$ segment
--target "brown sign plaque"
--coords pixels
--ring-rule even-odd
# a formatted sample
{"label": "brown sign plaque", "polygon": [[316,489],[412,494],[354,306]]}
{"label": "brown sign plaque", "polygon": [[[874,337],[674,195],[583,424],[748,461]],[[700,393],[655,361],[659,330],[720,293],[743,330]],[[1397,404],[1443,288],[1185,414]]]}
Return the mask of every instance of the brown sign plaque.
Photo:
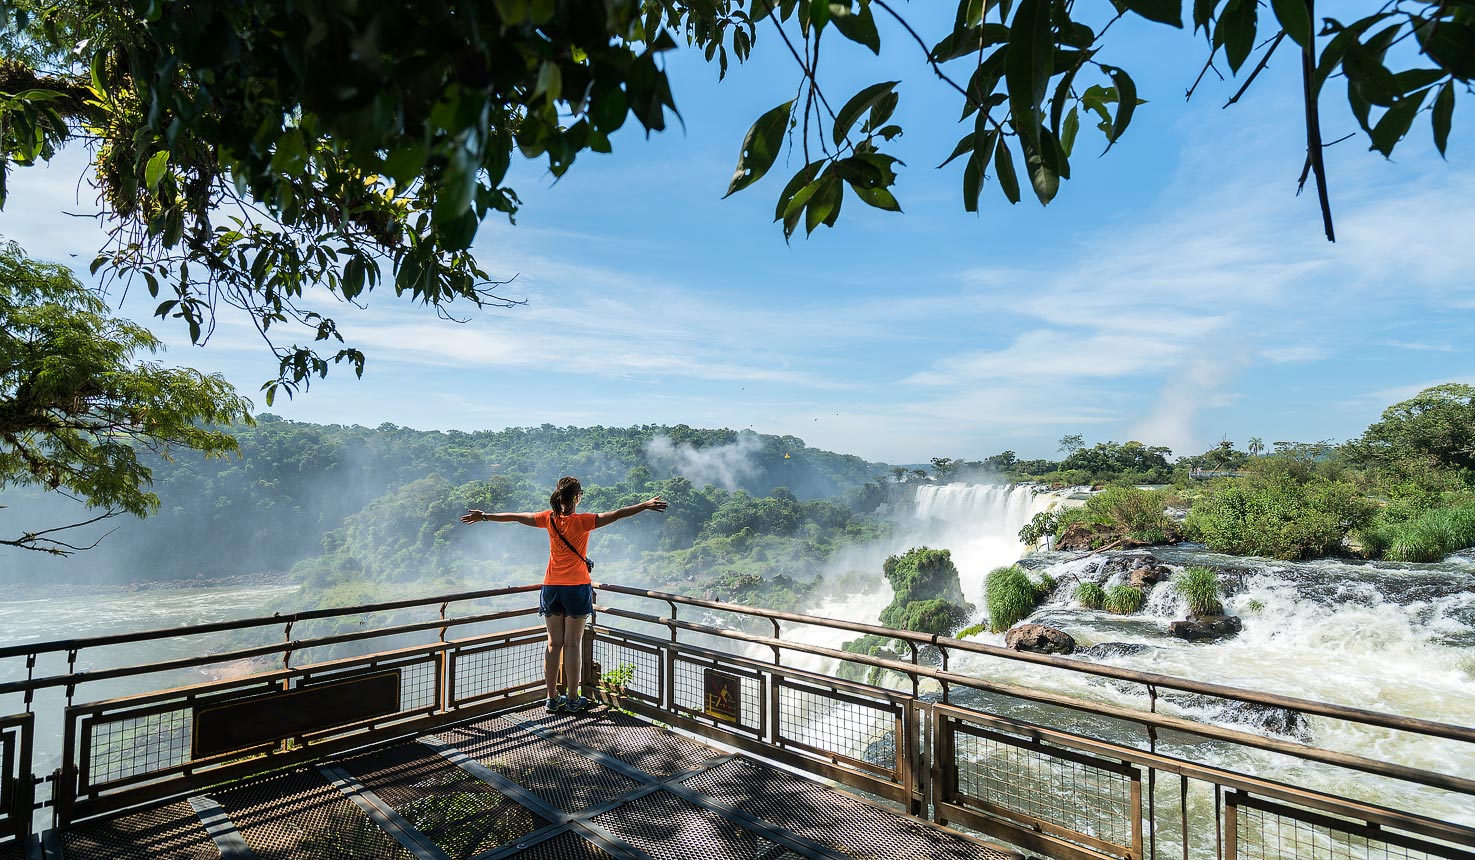
{"label": "brown sign plaque", "polygon": [[400,708],[400,672],[396,669],[279,692],[273,692],[195,710],[193,722],[192,757],[197,759],[242,750],[321,730],[397,713]]}
{"label": "brown sign plaque", "polygon": [[740,678],[706,667],[704,675],[703,713],[718,720],[733,723],[741,723],[741,687]]}

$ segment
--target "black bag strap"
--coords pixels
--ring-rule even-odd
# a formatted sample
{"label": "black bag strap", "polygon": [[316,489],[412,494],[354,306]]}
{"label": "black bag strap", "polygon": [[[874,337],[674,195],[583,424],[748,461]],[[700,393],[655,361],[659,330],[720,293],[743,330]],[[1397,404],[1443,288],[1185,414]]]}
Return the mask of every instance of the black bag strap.
{"label": "black bag strap", "polygon": [[594,563],[582,554],[578,550],[563,534],[556,524],[555,517],[557,515],[550,511],[549,524],[553,530],[568,548],[572,552],[586,564],[586,568],[591,574],[594,567]]}

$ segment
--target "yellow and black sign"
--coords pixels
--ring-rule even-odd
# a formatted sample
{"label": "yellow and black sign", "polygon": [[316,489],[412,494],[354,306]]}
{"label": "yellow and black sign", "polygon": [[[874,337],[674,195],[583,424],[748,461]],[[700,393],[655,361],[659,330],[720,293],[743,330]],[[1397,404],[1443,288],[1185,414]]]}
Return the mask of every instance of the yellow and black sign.
{"label": "yellow and black sign", "polygon": [[706,715],[725,722],[741,723],[741,685],[738,677],[706,668],[704,672],[704,711]]}

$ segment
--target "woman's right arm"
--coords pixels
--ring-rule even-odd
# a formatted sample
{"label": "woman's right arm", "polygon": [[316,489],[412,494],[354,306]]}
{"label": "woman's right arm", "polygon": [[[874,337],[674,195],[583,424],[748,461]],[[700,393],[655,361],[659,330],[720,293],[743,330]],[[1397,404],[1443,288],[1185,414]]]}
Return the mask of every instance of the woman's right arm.
{"label": "woman's right arm", "polygon": [[513,522],[536,527],[536,512],[506,512],[490,513],[472,509],[460,518],[463,523],[468,524],[480,522]]}

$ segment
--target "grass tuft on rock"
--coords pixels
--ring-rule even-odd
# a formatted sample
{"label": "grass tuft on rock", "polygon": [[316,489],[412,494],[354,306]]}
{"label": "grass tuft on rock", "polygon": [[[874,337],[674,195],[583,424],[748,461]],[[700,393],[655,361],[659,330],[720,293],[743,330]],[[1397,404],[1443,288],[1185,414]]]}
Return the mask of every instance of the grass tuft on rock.
{"label": "grass tuft on rock", "polygon": [[1118,585],[1104,590],[1103,608],[1110,613],[1124,615],[1136,614],[1146,604],[1146,594],[1142,589],[1128,585]]}
{"label": "grass tuft on rock", "polygon": [[1172,578],[1171,585],[1175,592],[1187,601],[1189,613],[1194,616],[1219,615],[1224,613],[1221,598],[1221,586],[1217,574],[1207,567],[1193,566]]}
{"label": "grass tuft on rock", "polygon": [[1095,582],[1086,581],[1080,583],[1075,590],[1074,595],[1075,599],[1084,608],[1097,611],[1103,607],[1106,596],[1105,590]]}
{"label": "grass tuft on rock", "polygon": [[985,593],[990,630],[994,632],[1003,632],[1033,611],[1038,597],[1035,585],[1019,566],[997,568],[986,576]]}

